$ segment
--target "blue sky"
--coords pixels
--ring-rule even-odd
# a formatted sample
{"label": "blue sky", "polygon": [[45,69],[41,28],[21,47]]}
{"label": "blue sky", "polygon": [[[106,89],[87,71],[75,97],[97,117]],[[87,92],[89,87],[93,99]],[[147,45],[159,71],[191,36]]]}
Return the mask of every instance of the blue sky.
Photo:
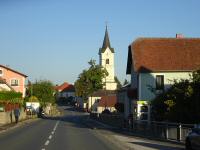
{"label": "blue sky", "polygon": [[72,83],[76,80],[80,72],[88,66],[87,62],[92,58],[98,61],[98,49],[102,46],[105,30],[105,22],[108,21],[108,28],[111,42],[111,46],[115,48],[115,73],[122,82],[126,77],[127,48],[129,44],[139,37],[175,37],[175,33],[181,33],[188,37],[200,37],[200,8],[200,0],[128,0],[75,0],[0,0],[0,64],[9,65],[10,67],[28,75],[30,80],[41,79],[47,79],[53,81],[56,85],[66,81]]}

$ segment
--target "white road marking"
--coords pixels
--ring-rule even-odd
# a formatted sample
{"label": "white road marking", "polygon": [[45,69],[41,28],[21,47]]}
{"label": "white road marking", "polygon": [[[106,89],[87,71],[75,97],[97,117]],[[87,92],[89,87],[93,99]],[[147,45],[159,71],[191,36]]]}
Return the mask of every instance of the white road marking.
{"label": "white road marking", "polygon": [[59,121],[57,121],[55,126],[54,127],[53,131],[55,131],[59,123]]}
{"label": "white road marking", "polygon": [[40,150],[46,150],[44,148]]}
{"label": "white road marking", "polygon": [[[46,146],[50,143],[49,139],[50,140],[51,138],[52,139],[54,132],[55,134],[55,130],[56,130],[59,123],[59,121],[57,121],[54,127],[52,132],[50,133],[53,134],[48,137],[49,141],[48,139],[47,141],[46,141],[44,145]],[[41,150],[46,150],[44,148]]]}
{"label": "white road marking", "polygon": [[49,143],[49,140],[48,139],[45,143],[46,147]]}
{"label": "white road marking", "polygon": [[50,135],[49,138],[50,140],[52,137],[52,135]]}

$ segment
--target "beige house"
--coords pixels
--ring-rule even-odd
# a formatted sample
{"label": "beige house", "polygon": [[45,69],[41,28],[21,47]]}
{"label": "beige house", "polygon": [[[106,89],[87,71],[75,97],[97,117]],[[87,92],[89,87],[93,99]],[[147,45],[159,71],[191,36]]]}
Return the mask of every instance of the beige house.
{"label": "beige house", "polygon": [[98,91],[93,93],[92,96],[88,97],[88,109],[89,111],[93,111],[97,112],[97,109],[99,102],[100,101],[102,97],[107,96],[111,96],[116,95],[116,91],[110,90],[100,90]]}
{"label": "beige house", "polygon": [[110,111],[111,112],[112,112],[116,111],[115,106],[115,105],[117,102],[117,98],[114,94],[114,96],[103,96],[100,100],[97,107],[97,113],[101,113],[106,109]]}

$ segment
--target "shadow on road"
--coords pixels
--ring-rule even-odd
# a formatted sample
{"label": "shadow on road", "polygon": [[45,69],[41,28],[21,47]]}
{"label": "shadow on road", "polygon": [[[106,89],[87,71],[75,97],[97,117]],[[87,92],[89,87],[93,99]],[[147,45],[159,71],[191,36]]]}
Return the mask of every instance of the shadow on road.
{"label": "shadow on road", "polygon": [[64,108],[63,111],[64,112],[62,116],[57,117],[49,116],[44,117],[41,119],[48,120],[54,120],[52,121],[58,120],[70,125],[71,127],[78,128],[91,128],[91,126],[89,126],[88,121],[89,116],[88,114],[84,114],[81,110],[76,109],[72,107],[66,107],[68,108]]}
{"label": "shadow on road", "polygon": [[78,112],[85,112],[83,110],[74,108],[75,107],[68,107],[63,110]]}
{"label": "shadow on road", "polygon": [[158,150],[183,150],[183,148],[179,148],[171,146],[164,145],[152,143],[142,142],[129,142],[135,145],[138,145],[144,147],[152,148]]}

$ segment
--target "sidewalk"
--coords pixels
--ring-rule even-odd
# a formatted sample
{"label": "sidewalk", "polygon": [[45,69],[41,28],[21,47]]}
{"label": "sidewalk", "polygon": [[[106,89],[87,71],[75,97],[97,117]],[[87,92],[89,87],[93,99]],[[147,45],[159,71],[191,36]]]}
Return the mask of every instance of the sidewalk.
{"label": "sidewalk", "polygon": [[151,137],[147,137],[143,135],[134,134],[134,133],[127,130],[123,129],[116,128],[100,122],[92,119],[88,119],[89,123],[91,122],[90,128],[95,129],[104,129],[99,131],[103,134],[103,136],[114,143],[119,145],[122,144],[124,145],[124,149],[130,150],[134,149],[135,150],[183,150],[184,148],[184,144],[182,143],[175,142]]}
{"label": "sidewalk", "polygon": [[27,123],[30,123],[39,119],[40,118],[27,118],[27,119],[19,121],[17,124],[15,122],[3,125],[0,125],[0,133],[7,132],[5,131],[10,130],[21,126]]}

